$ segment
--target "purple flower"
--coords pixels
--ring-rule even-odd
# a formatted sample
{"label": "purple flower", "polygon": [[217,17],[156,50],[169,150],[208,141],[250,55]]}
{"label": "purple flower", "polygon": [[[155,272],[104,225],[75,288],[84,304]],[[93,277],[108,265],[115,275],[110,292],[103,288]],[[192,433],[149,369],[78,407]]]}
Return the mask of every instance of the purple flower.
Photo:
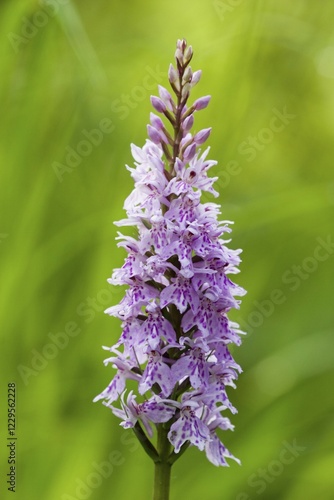
{"label": "purple flower", "polygon": [[119,357],[112,357],[105,360],[105,365],[112,363],[119,370],[106,389],[99,395],[94,398],[94,402],[102,399],[106,399],[110,403],[118,399],[123,392],[126,386],[126,380],[131,379],[139,381],[140,380],[140,376],[131,371],[134,365],[126,361],[122,361],[122,356],[119,352]]}
{"label": "purple flower", "polygon": [[164,317],[160,308],[156,303],[151,303],[146,307],[147,316],[144,316],[145,320],[140,327],[139,334],[141,338],[139,343],[144,342],[152,349],[156,349],[164,343],[175,344],[176,340],[176,334],[170,322]]}
{"label": "purple flower", "polygon": [[168,436],[169,441],[173,444],[176,454],[180,451],[181,446],[187,441],[189,441],[201,450],[204,450],[206,444],[210,437],[210,431],[204,422],[196,414],[197,405],[192,402],[187,402],[181,407],[179,418],[171,426]]}
{"label": "purple flower", "polygon": [[131,390],[128,396],[126,404],[124,401],[125,392],[122,396],[121,401],[122,410],[115,408],[112,404],[104,404],[109,407],[116,416],[122,419],[121,426],[125,428],[133,428],[137,421],[140,420],[143,424],[149,436],[152,437],[153,433],[151,423],[161,423],[166,422],[172,418],[175,412],[175,408],[167,405],[161,398],[154,396],[140,404],[136,403],[136,397]]}
{"label": "purple flower", "polygon": [[148,356],[148,361],[145,369],[142,375],[141,380],[139,384],[139,393],[143,394],[149,390],[154,384],[158,384],[161,390],[161,394],[165,397],[168,397],[171,393],[173,389],[174,385],[172,379],[172,374],[170,368],[165,361],[161,353],[157,350],[152,350]]}
{"label": "purple flower", "polygon": [[[207,159],[209,148],[202,151],[198,148],[210,137],[211,127],[192,133],[195,112],[207,108],[211,96],[201,97],[192,104],[188,102],[192,88],[200,79],[201,71],[193,72],[189,64],[193,54],[192,48],[180,39],[175,55],[176,66],[169,66],[168,77],[175,98],[166,88],[159,86],[159,97],[151,97],[152,105],[165,121],[154,113],[150,113],[150,123],[147,127],[149,138],[143,147],[131,146],[135,167],[127,167],[134,181],[134,189],[124,202],[127,217],[115,224],[134,228],[132,236],[118,235],[118,245],[127,252],[122,268],[115,269],[109,281],[113,285],[127,285],[124,296],[119,303],[108,308],[105,312],[121,320],[122,332],[105,363],[112,366],[116,371],[109,385],[93,401],[102,400],[122,422],[123,428],[133,428],[147,452],[156,458],[160,452],[147,442],[153,435],[152,426],[156,425],[159,434],[162,429],[175,457],[183,445],[193,445],[205,452],[208,459],[215,465],[227,466],[227,458],[235,459],[220,441],[216,430],[234,430],[224,412],[237,413],[229,398],[229,387],[234,388],[240,368],[229,351],[230,344],[241,345],[240,328],[227,317],[230,310],[240,308],[240,299],[245,292],[228,277],[238,272],[240,250],[230,250],[225,234],[231,232],[229,221],[219,221],[220,207],[217,203],[201,203],[202,192],[218,197],[213,185],[217,178],[209,175],[209,171],[217,162]],[[133,389],[124,399],[129,386]]]}
{"label": "purple flower", "polygon": [[227,463],[226,458],[234,459],[240,466],[240,460],[230,453],[223,444],[218,437],[216,433],[216,429],[220,428],[224,430],[232,430],[234,429],[229,420],[230,419],[224,418],[216,412],[212,413],[207,412],[206,417],[203,418],[205,420],[210,433],[210,439],[206,441],[205,446],[205,450],[208,460],[212,463],[217,466],[229,466],[228,461]]}
{"label": "purple flower", "polygon": [[173,304],[176,306],[180,313],[184,313],[189,305],[194,314],[197,310],[199,305],[199,299],[198,295],[193,287],[191,280],[185,278],[180,274],[176,277],[171,279],[170,283],[161,291],[160,298],[160,307],[164,308],[168,305]]}
{"label": "purple flower", "polygon": [[186,194],[191,199],[195,194],[194,188],[197,188],[198,190],[211,192],[215,197],[219,194],[211,187],[217,178],[209,178],[206,173],[206,171],[218,162],[212,161],[204,161],[208,153],[209,147],[200,158],[198,154],[188,164],[184,161],[176,160],[175,167],[176,176],[171,180],[166,188],[165,192],[169,194],[173,193],[177,195]]}
{"label": "purple flower", "polygon": [[225,458],[229,458],[235,460],[238,464],[242,463],[233,455],[225,447],[216,434],[213,432],[211,436],[211,439],[206,441],[205,448],[206,456],[210,462],[217,466],[229,466],[229,465]]}
{"label": "purple flower", "polygon": [[194,389],[207,388],[209,384],[209,366],[205,358],[205,353],[200,347],[195,347],[189,350],[187,354],[182,355],[172,366],[172,371],[174,384],[178,381],[185,377],[189,377],[191,385]]}

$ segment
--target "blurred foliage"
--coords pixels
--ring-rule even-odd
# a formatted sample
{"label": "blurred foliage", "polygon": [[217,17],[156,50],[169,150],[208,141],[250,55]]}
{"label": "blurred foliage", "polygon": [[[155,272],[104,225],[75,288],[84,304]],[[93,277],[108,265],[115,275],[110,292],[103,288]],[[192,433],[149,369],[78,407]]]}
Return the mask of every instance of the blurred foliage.
{"label": "blurred foliage", "polygon": [[[113,268],[121,265],[125,254],[116,247],[114,221],[123,217],[122,204],[133,185],[124,165],[131,162],[129,143],[144,144],[150,107],[149,97],[160,83],[166,86],[168,64],[172,61],[176,39],[184,36],[194,47],[193,69],[203,69],[203,78],[193,97],[212,94],[211,106],[197,116],[196,129],[213,126],[210,156],[220,162],[213,173],[221,178],[218,184],[223,219],[235,220],[232,248],[243,248],[243,261],[237,281],[249,291],[235,317],[250,334],[234,355],[245,371],[230,398],[240,412],[231,418],[237,429],[223,437],[225,443],[244,465],[217,470],[197,449],[190,449],[174,467],[171,500],[182,498],[197,500],[247,500],[261,497],[272,500],[331,500],[334,490],[333,409],[333,248],[316,253],[319,241],[334,238],[333,120],[334,98],[334,67],[333,2],[281,1],[158,1],[64,0],[3,0],[0,5],[1,47],[1,198],[0,202],[1,312],[1,489],[6,471],[6,382],[17,381],[18,427],[18,460],[17,499],[65,500],[71,498],[148,500],[151,494],[153,468],[148,458],[107,409],[91,400],[110,380],[114,371],[103,367],[101,345],[112,345],[120,334],[120,324],[101,312],[119,300],[123,291],[109,287],[106,280]],[[287,443],[303,448],[288,465],[280,460]],[[290,116],[286,123],[272,119],[285,109]],[[105,469],[105,477],[95,469],[105,460],[114,466]],[[91,131],[102,126],[107,130],[101,134]]]}

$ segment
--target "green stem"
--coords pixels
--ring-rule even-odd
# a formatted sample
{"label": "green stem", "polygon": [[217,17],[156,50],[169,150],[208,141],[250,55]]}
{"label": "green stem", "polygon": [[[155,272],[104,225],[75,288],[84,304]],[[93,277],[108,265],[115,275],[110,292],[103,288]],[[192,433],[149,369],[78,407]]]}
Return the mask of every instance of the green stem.
{"label": "green stem", "polygon": [[148,438],[138,422],[134,426],[133,430],[137,438],[147,454],[149,455],[151,459],[155,462],[159,461],[159,456],[157,451]]}
{"label": "green stem", "polygon": [[167,437],[168,431],[168,427],[167,429],[160,423],[157,427],[158,434],[157,443],[157,449],[159,454],[160,460],[157,462],[155,462],[155,466],[154,489],[153,500],[169,500],[170,482],[171,468],[172,466],[169,462],[169,458],[171,450],[171,446],[169,441]]}

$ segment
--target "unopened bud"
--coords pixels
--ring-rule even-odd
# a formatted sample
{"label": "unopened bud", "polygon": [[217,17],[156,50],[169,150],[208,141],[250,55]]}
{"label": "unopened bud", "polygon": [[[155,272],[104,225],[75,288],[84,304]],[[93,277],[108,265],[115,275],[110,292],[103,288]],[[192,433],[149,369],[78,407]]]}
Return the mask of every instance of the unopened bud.
{"label": "unopened bud", "polygon": [[180,50],[183,54],[186,48],[187,44],[187,43],[185,39],[179,39],[177,42],[177,48],[180,49]]}
{"label": "unopened bud", "polygon": [[199,81],[201,77],[202,73],[202,71],[200,70],[198,70],[193,73],[191,82],[192,86],[196,85]]}
{"label": "unopened bud", "polygon": [[180,92],[180,84],[179,80],[177,80],[173,83],[171,83],[172,88],[173,88],[176,93]]}
{"label": "unopened bud", "polygon": [[201,145],[202,144],[207,140],[210,135],[212,128],[207,128],[198,132],[194,137],[194,141],[197,145]]}
{"label": "unopened bud", "polygon": [[186,100],[189,95],[191,89],[191,85],[188,83],[186,83],[182,89],[182,99],[185,100]]}
{"label": "unopened bud", "polygon": [[168,109],[171,111],[173,110],[173,102],[171,94],[167,91],[167,89],[160,85],[158,85],[159,93],[161,99]]}
{"label": "unopened bud", "polygon": [[211,96],[207,95],[209,96],[204,96],[196,100],[193,105],[194,110],[198,111],[199,110],[205,109],[208,105],[210,101],[211,97]]}
{"label": "unopened bud", "polygon": [[151,139],[153,143],[158,144],[162,143],[161,142],[161,138],[159,132],[155,128],[150,125],[147,125],[147,130],[149,138]]}
{"label": "unopened bud", "polygon": [[179,63],[182,67],[183,63],[183,54],[182,52],[178,47],[175,53],[175,58]]}
{"label": "unopened bud", "polygon": [[166,111],[166,106],[163,101],[159,98],[155,96],[151,96],[150,99],[153,106],[158,112],[163,113]]}
{"label": "unopened bud", "polygon": [[184,53],[184,59],[185,63],[187,63],[192,59],[193,53],[192,46],[188,46],[190,47],[187,47]]}
{"label": "unopened bud", "polygon": [[150,125],[147,125],[147,128],[148,134],[151,140],[156,144],[161,144],[162,142],[166,142],[164,143],[168,144],[168,140],[166,136],[163,131],[160,131],[156,129]]}
{"label": "unopened bud", "polygon": [[182,80],[184,83],[188,83],[191,82],[192,78],[192,71],[190,66],[187,66],[187,67],[183,75]]}
{"label": "unopened bud", "polygon": [[170,83],[174,83],[178,81],[178,73],[177,71],[172,64],[170,64],[168,72],[168,76]]}
{"label": "unopened bud", "polygon": [[183,157],[185,161],[189,161],[195,156],[196,152],[196,145],[197,144],[193,143],[186,148],[184,152]]}
{"label": "unopened bud", "polygon": [[163,130],[164,128],[164,124],[160,118],[158,116],[151,112],[150,115],[150,119],[152,126],[156,128],[158,130]]}
{"label": "unopened bud", "polygon": [[186,118],[183,122],[183,129],[186,134],[192,127],[194,123],[194,117],[192,113],[191,115]]}
{"label": "unopened bud", "polygon": [[182,149],[187,145],[188,145],[193,142],[193,137],[191,133],[187,133],[182,139],[180,143],[180,148]]}

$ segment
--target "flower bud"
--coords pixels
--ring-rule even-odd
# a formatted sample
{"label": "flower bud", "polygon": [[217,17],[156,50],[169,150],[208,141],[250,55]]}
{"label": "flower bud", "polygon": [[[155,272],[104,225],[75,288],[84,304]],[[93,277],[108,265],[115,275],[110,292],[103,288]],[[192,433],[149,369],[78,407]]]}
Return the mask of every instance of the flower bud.
{"label": "flower bud", "polygon": [[185,147],[185,145],[190,144],[191,141],[192,143],[193,137],[191,133],[187,133],[182,139],[180,143],[180,147],[181,149]]}
{"label": "flower bud", "polygon": [[199,81],[201,77],[202,73],[202,71],[200,70],[198,70],[193,73],[191,82],[192,86],[195,86]]}
{"label": "flower bud", "polygon": [[182,91],[182,99],[185,101],[188,97],[191,89],[191,85],[188,83],[187,83],[183,86]]}
{"label": "flower bud", "polygon": [[186,49],[187,43],[185,39],[180,40],[180,38],[177,42],[177,47],[183,54],[185,50]]}
{"label": "flower bud", "polygon": [[168,72],[168,77],[169,81],[171,84],[177,82],[178,80],[178,73],[177,71],[172,64],[170,64]]}
{"label": "flower bud", "polygon": [[151,96],[150,99],[153,106],[158,112],[163,113],[166,111],[166,106],[163,101],[159,98],[155,96]]}
{"label": "flower bud", "polygon": [[181,116],[182,116],[186,113],[188,109],[186,105],[185,104],[182,108],[181,112]]}
{"label": "flower bud", "polygon": [[201,145],[202,144],[207,140],[210,135],[212,128],[207,128],[198,132],[194,137],[194,141],[197,145]]}
{"label": "flower bud", "polygon": [[183,156],[183,158],[185,161],[189,161],[195,156],[196,152],[196,144],[194,143],[190,145],[185,149]]}
{"label": "flower bud", "polygon": [[156,144],[160,144],[163,142],[167,144],[168,144],[168,140],[166,136],[163,131],[160,131],[150,125],[147,125],[147,128],[148,134],[151,140]]}
{"label": "flower bud", "polygon": [[163,102],[170,111],[173,111],[173,100],[171,95],[167,90],[167,89],[160,85],[158,85],[159,92],[160,98],[161,98]]}
{"label": "flower bud", "polygon": [[190,47],[187,47],[184,53],[184,61],[186,65],[192,58],[193,54],[192,46],[188,46]]}
{"label": "flower bud", "polygon": [[149,138],[151,139],[153,143],[158,144],[162,143],[161,142],[161,138],[158,131],[153,127],[151,125],[147,125],[147,130]]}
{"label": "flower bud", "polygon": [[199,110],[205,109],[208,105],[210,101],[211,97],[211,96],[207,95],[209,96],[204,96],[196,100],[193,105],[194,110],[198,111]]}
{"label": "flower bud", "polygon": [[164,129],[164,125],[162,121],[158,116],[151,112],[150,115],[150,119],[152,126],[158,130],[162,130]]}
{"label": "flower bud", "polygon": [[186,133],[192,128],[194,121],[194,117],[192,113],[191,115],[184,119],[182,127],[185,133]]}
{"label": "flower bud", "polygon": [[183,83],[190,83],[192,79],[192,74],[193,76],[192,70],[190,66],[186,66],[188,67],[186,68],[182,78]]}
{"label": "flower bud", "polygon": [[179,48],[178,48],[175,53],[175,59],[176,59],[182,67],[183,64],[183,54]]}

